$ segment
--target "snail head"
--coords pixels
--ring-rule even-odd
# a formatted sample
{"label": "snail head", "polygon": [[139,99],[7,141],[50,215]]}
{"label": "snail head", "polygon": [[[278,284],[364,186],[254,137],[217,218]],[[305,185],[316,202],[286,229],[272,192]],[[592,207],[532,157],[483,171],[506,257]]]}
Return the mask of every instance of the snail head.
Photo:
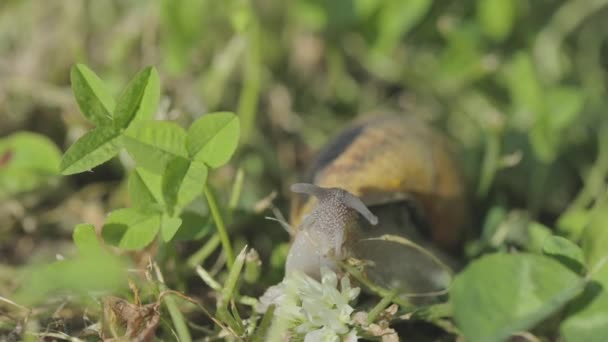
{"label": "snail head", "polygon": [[318,202],[317,206],[326,209],[325,211],[331,211],[335,205],[342,205],[356,211],[360,214],[373,225],[377,225],[378,219],[365,205],[359,198],[343,189],[337,188],[324,188],[313,184],[303,183],[296,183],[291,186],[291,191],[298,193],[308,194],[317,198]]}

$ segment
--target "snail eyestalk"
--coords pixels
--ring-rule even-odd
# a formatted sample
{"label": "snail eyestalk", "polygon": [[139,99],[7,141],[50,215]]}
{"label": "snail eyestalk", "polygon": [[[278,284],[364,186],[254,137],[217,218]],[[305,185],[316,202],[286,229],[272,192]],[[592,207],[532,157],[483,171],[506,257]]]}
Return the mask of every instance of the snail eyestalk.
{"label": "snail eyestalk", "polygon": [[373,225],[378,225],[378,219],[365,205],[359,198],[345,191],[344,192],[344,196],[342,199],[345,205],[357,211],[364,217]]}

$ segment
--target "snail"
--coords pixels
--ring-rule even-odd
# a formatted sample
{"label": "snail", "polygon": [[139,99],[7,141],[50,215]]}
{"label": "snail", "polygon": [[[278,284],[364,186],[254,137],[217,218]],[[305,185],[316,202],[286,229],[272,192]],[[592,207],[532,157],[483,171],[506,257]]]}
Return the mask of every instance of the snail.
{"label": "snail", "polygon": [[[290,188],[295,193],[290,218],[290,225],[296,228],[286,262],[286,274],[299,270],[318,280],[321,266],[337,270],[340,262],[350,257],[369,262],[364,273],[376,283],[387,288],[398,288],[412,295],[439,292],[448,286],[452,268],[456,266],[455,257],[460,252],[466,232],[467,208],[465,183],[446,139],[424,122],[412,116],[383,115],[356,122],[340,134],[322,149],[309,172],[308,183],[297,183]],[[390,240],[387,236],[397,237]]]}
{"label": "snail", "polygon": [[320,278],[320,269],[324,266],[336,270],[336,265],[334,259],[343,259],[343,247],[348,246],[360,237],[356,214],[360,214],[368,220],[370,224],[374,225],[378,224],[378,218],[372,214],[359,198],[342,189],[336,188],[323,188],[310,184],[299,183],[292,185],[291,190],[297,193],[302,193],[315,196],[319,203],[304,220],[301,225],[302,229],[295,236],[286,261],[286,273],[296,270],[303,272],[314,278]]}

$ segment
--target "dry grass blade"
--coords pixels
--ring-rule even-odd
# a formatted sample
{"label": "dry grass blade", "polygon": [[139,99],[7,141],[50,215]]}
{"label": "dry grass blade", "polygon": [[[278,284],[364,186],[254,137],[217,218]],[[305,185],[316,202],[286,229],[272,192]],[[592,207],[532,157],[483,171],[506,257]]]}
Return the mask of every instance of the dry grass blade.
{"label": "dry grass blade", "polygon": [[412,248],[428,257],[435,263],[447,272],[453,277],[453,270],[428,250],[410,240],[400,236],[390,234],[386,234],[378,237],[365,239],[371,241],[377,240],[382,241],[387,241],[396,243]]}

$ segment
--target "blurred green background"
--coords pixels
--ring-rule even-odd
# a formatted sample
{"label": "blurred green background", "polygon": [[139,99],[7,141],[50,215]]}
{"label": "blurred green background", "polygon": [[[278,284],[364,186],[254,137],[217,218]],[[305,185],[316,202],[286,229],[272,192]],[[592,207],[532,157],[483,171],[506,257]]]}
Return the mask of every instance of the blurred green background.
{"label": "blurred green background", "polygon": [[238,214],[251,224],[235,231],[234,240],[252,241],[266,260],[275,245],[289,240],[276,223],[262,220],[259,201],[276,190],[278,207],[287,215],[288,186],[300,177],[317,150],[342,127],[359,115],[383,110],[414,114],[438,127],[459,146],[461,160],[469,182],[476,220],[474,229],[483,235],[467,249],[471,257],[486,248],[503,248],[506,242],[527,245],[528,222],[534,221],[576,241],[595,212],[606,208],[608,157],[608,0],[483,0],[471,1],[393,0],[305,0],[283,1],[257,0],[168,0],[164,1],[2,0],[0,4],[0,217],[0,293],[10,293],[15,285],[11,276],[20,266],[72,250],[71,233],[75,224],[85,222],[101,225],[108,210],[127,205],[124,172],[130,167],[128,158],[119,158],[88,173],[62,178],[56,172],[61,153],[91,126],[80,114],[70,89],[69,70],[74,63],[86,63],[117,93],[142,66],[154,65],[161,75],[162,97],[158,117],[186,125],[207,112],[230,110],[240,115],[243,134],[239,149],[231,164],[215,174],[212,181],[224,203],[238,170],[245,176]]}

